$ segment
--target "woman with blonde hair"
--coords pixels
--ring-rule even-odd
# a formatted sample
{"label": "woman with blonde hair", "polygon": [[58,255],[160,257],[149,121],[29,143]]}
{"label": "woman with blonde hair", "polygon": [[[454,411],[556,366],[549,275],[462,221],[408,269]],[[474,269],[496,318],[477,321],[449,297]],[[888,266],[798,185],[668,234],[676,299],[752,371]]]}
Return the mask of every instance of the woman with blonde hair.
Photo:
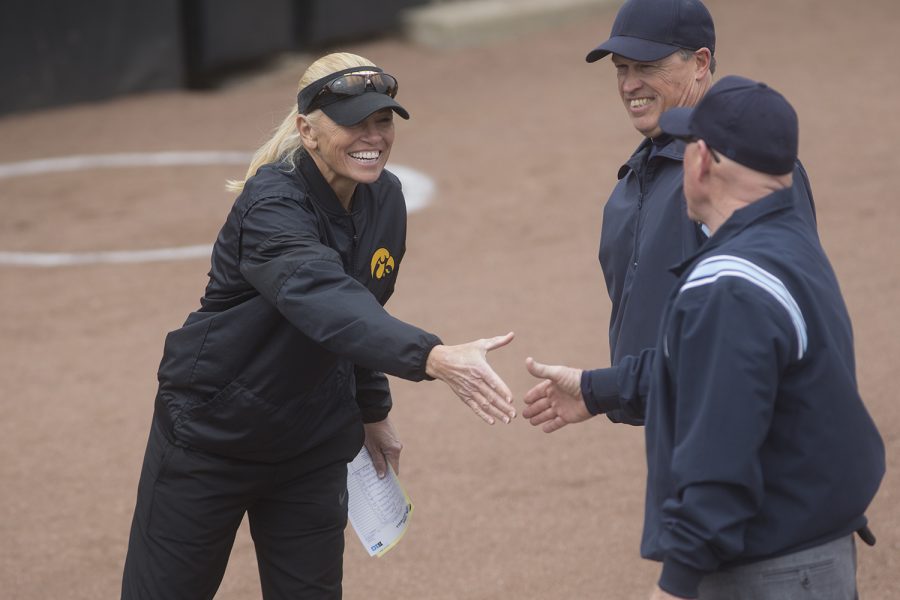
{"label": "woman with blonde hair", "polygon": [[515,415],[509,389],[486,362],[487,352],[510,343],[512,334],[447,347],[437,336],[392,317],[382,307],[392,294],[405,249],[406,211],[399,180],[384,168],[394,140],[393,115],[410,116],[396,100],[397,80],[362,57],[338,52],[316,60],[300,79],[297,103],[271,138],[256,153],[244,180],[228,182],[230,189],[240,192],[214,246],[208,283],[199,309],[166,338],[152,425],[141,474],[123,578],[122,598],[212,599],[221,581],[239,524],[246,513],[256,550],[264,599],[340,598],[346,513],[346,465],[365,444],[380,475],[390,465],[398,471],[400,444],[388,417],[392,401],[385,373],[410,380],[441,379],[483,420],[509,422]]}

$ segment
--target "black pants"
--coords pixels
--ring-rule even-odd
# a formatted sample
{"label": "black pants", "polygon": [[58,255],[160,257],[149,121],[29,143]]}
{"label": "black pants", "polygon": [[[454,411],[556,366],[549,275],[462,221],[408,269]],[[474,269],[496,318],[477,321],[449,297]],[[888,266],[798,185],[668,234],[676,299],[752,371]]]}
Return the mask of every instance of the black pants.
{"label": "black pants", "polygon": [[263,599],[337,599],[341,597],[342,561],[347,513],[346,483],[347,463],[355,457],[363,442],[363,428],[358,422],[322,445],[291,460],[273,464],[239,461],[184,448],[169,442],[154,421],[143,464],[125,564],[122,589],[122,600],[196,600],[213,598],[223,577],[238,527],[246,512],[257,555]]}

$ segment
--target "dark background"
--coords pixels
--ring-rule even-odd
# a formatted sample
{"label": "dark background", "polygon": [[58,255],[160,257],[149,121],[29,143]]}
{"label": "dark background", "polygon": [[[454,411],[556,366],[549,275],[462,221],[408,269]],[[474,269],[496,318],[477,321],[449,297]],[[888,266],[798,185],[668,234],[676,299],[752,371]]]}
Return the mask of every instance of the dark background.
{"label": "dark background", "polygon": [[401,11],[428,0],[176,0],[89,0],[54,3],[12,0],[0,18],[0,68],[5,80],[0,98],[0,114],[109,98],[117,95],[148,90],[182,88],[200,89],[215,87],[227,74],[259,66],[279,53],[314,50],[334,43],[363,39],[398,28]]}

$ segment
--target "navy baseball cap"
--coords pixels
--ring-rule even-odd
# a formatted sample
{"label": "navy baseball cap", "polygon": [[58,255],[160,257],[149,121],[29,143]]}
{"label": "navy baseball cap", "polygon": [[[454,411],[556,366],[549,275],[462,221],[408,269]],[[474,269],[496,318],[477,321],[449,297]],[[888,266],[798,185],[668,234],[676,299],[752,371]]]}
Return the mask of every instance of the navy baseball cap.
{"label": "navy baseball cap", "polygon": [[694,51],[704,47],[715,53],[715,34],[713,21],[709,12],[700,0],[627,0],[620,8],[612,27],[610,38],[587,54],[586,62],[594,62],[612,53],[640,62],[651,62],[659,60],[682,48]]}
{"label": "navy baseball cap", "polygon": [[659,125],[664,132],[681,139],[702,139],[707,145],[733,161],[757,171],[774,175],[782,175],[792,172],[797,158],[799,142],[798,119],[795,110],[781,94],[765,84],[737,76],[727,76],[712,86],[695,108],[674,108],[661,115]]}

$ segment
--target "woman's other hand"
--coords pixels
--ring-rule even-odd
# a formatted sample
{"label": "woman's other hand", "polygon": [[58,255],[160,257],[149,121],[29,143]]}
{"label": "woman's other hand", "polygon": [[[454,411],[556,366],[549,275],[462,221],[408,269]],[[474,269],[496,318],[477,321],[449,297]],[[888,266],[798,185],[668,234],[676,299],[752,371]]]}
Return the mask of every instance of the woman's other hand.
{"label": "woman's other hand", "polygon": [[378,422],[364,424],[365,434],[365,446],[369,453],[378,477],[383,478],[386,474],[388,462],[396,474],[399,474],[399,460],[402,444],[392,423],[389,416],[383,420]]}

